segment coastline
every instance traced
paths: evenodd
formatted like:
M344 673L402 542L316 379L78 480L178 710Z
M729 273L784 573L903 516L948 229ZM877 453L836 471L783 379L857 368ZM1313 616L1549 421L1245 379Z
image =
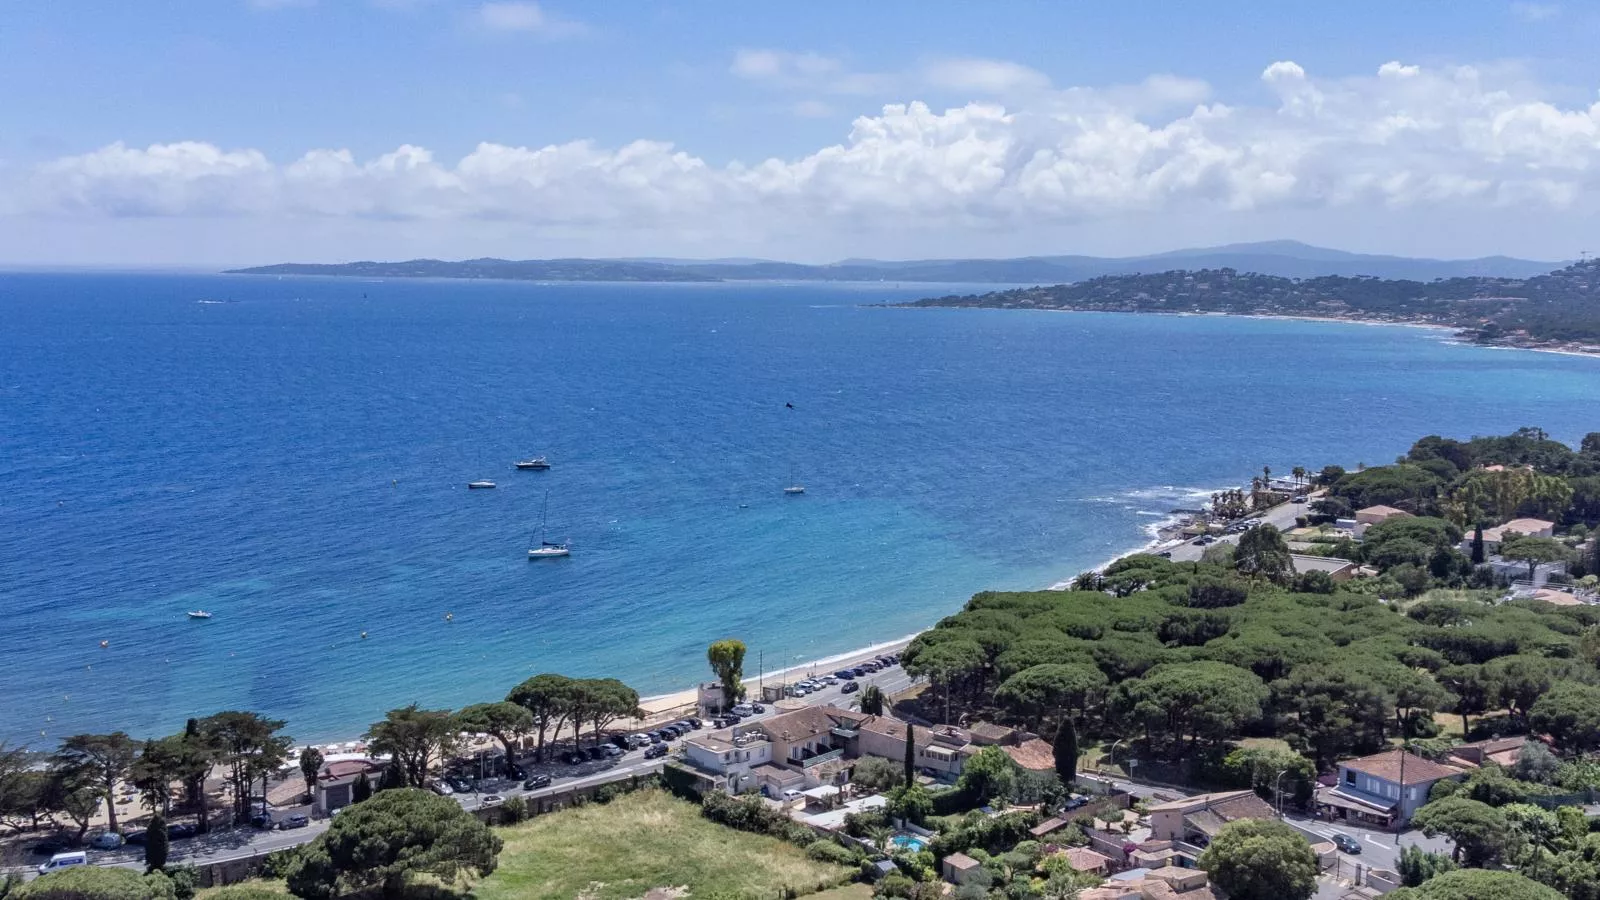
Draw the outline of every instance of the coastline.
M863 305L868 308L911 309L992 310L1010 312L1068 313L1092 313L1203 318L1208 317L1298 321L1352 325L1414 328L1449 332L1452 344L1488 349L1529 351L1588 358L1600 358L1600 346L1581 345L1574 342L1515 341L1511 342L1483 343L1463 338L1471 329L1467 327L1419 320L1406 320L1289 314L1224 312L1203 312L1121 309L1083 309L1071 307L1016 307L945 304L918 305L914 303Z

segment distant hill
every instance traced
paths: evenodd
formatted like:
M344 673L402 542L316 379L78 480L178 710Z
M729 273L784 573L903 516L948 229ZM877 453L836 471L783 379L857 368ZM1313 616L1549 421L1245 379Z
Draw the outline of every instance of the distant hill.
M934 259L893 261L853 259L822 265L742 258L695 260L664 258L525 260L479 259L459 261L417 260L398 262L359 262L326 265L290 263L234 270L234 274L463 278L592 281L736 281L740 280L917 282L1031 284L1071 283L1108 275L1150 274L1176 269L1224 269L1290 278L1310 278L1333 275L1428 281L1443 278L1472 277L1527 278L1547 272L1562 264L1498 256L1463 260L1440 260L1350 253L1287 240L1179 250L1141 257L1041 256L1006 259Z
M1600 260L1589 260L1527 278L1468 276L1428 281L1332 275L1300 279L1231 269L1171 269L1160 272L1100 276L1078 282L928 298L901 306L1126 312L1203 313L1298 316L1367 321L1419 323L1459 328L1465 338L1485 344L1594 352L1600 345Z

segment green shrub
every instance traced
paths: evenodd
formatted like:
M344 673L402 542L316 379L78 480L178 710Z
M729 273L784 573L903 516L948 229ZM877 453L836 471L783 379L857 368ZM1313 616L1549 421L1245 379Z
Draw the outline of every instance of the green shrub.
M807 856L818 862L838 864L847 866L856 862L856 853L832 841L816 840L806 850Z

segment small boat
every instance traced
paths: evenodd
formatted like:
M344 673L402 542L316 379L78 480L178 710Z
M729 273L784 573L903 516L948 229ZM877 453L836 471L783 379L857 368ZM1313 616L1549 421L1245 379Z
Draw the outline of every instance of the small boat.
M492 489L496 487L495 481L487 480L476 480L468 483L467 487L470 489Z
M546 470L550 468L550 464L545 456L539 456L528 459L515 462L515 468L521 470Z
M567 542L550 542L545 539L549 492L546 490L539 531L539 545L528 550L528 559L533 560L566 557L570 555L570 548Z
M203 610L192 610L187 613L188 617L192 619L208 619L213 618L213 614Z
M784 494L789 495L798 495L806 493L803 485L797 484L793 484L783 489Z

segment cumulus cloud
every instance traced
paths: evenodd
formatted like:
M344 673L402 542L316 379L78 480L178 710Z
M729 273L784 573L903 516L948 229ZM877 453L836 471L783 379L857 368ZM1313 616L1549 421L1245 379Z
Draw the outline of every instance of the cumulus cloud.
M1099 221L1132 214L1304 209L1589 210L1600 195L1600 106L1559 106L1525 86L1468 67L1430 68L1391 62L1355 78L1319 78L1291 61L1278 61L1260 74L1271 101L1252 105L1217 102L1203 83L1164 76L1133 86L1052 91L1014 108L980 101L940 111L921 103L892 104L855 120L842 141L793 158L715 165L686 149L645 139L614 148L582 140L533 148L485 142L454 162L412 145L366 160L339 149L317 149L284 163L256 151L191 142L132 147L117 144L40 165L0 190L20 214L84 217L215 216L464 222L501 221L572 232L693 228L709 234L748 236L814 228L865 230L1000 229ZM830 77L840 71L827 60L753 52L735 63L744 78Z

